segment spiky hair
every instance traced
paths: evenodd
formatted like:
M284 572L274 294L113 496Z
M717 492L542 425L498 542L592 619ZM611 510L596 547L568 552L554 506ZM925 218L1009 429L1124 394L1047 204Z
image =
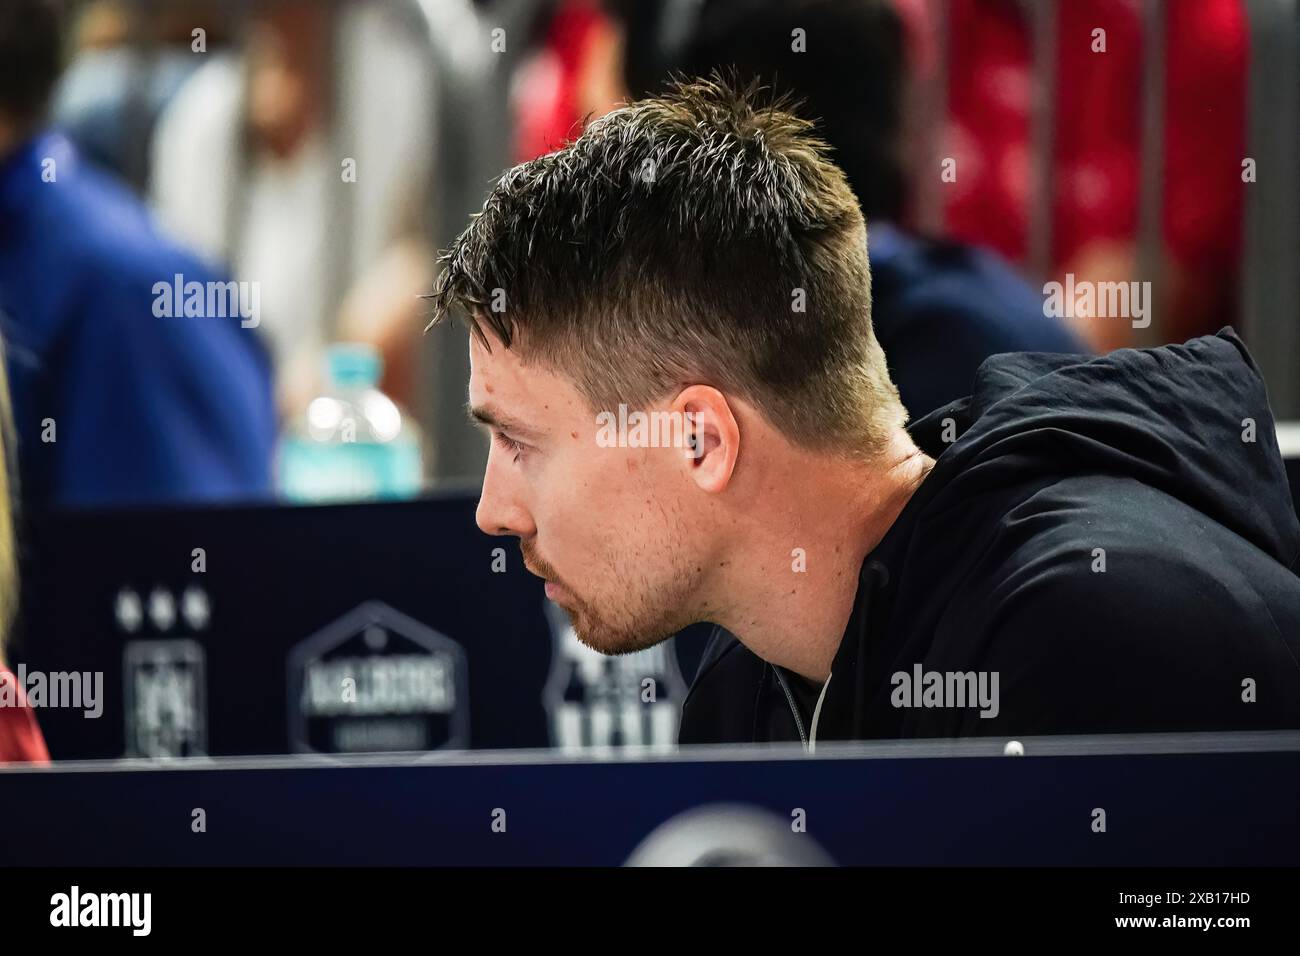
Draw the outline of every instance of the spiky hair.
M484 346L496 340L570 376L596 408L649 403L691 383L710 384L751 401L793 440L812 447L838 446L873 451L905 417L872 332L864 223L853 194L810 121L797 115L798 104L756 81L743 85L716 71L708 79L678 80L663 95L621 107L589 124L581 136L559 150L515 167L501 176L478 215L439 260L444 267L432 296L435 322L458 309Z

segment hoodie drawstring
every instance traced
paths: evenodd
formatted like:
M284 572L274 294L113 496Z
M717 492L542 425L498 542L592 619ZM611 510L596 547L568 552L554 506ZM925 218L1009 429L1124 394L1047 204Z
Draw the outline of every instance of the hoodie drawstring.
M830 682L833 677L833 672L829 674L820 694L813 714L810 731L810 738L808 748L809 753L815 752L817 732L819 722L822 708Z
M888 568L881 562L872 559L867 565L863 576L865 585L860 606L856 609L858 625L856 633L845 637L855 642L853 666L858 673L858 686L861 686L860 673L866 662L866 642L871 630L871 616L876 607L877 592L888 585L890 577ZM831 673L822 689L813 716L807 749L809 753L815 752L817 733L822 709L833 673ZM855 698L852 719L849 730L850 734L856 733L864 721L865 698L859 694Z

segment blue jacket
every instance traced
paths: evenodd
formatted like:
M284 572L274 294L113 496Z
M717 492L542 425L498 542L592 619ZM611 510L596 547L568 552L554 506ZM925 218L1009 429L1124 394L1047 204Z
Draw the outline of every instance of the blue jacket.
M872 277L873 325L903 402L914 420L969 394L978 367L993 354L1022 351L1079 354L1089 350L1058 318L1044 316L1043 301L1000 257L974 247L928 240L902 232L887 223L871 222L868 227L868 245Z
M169 317L157 317L155 284L217 280L209 268L160 234L141 203L125 188L81 161L68 140L47 132L0 161L0 330L6 345L24 502L67 506L110 506L262 498L270 495L276 422L270 365L253 327L243 327L240 317L186 316L180 303Z

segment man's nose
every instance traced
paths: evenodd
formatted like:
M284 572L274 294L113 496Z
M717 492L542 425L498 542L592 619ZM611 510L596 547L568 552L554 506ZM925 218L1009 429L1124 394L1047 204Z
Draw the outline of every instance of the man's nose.
M486 472L480 499L476 512L476 523L483 532L490 535L511 535L523 538L534 535L536 530L529 512L522 503L513 482L501 474L490 459Z

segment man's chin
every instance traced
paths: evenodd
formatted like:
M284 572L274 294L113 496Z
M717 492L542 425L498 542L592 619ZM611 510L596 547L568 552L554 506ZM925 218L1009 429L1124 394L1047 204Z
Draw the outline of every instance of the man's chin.
M574 608L566 607L576 636L580 643L604 655L613 656L630 654L656 646L675 632L661 633L661 628L652 628L628 630L613 627L592 615L583 607Z

